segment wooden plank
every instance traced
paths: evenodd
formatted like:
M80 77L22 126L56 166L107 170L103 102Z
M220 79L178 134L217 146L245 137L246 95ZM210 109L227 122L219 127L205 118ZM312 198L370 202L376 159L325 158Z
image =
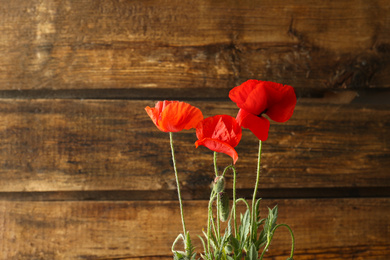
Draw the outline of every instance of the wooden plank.
M335 2L325 1L287 1L258 0L234 1L179 0L166 2L161 0L139 1L60 1L56 0L12 1L0 0L0 32L2 36L0 43L0 90L44 89L111 89L154 88L173 89L180 88L227 89L250 78L279 81L301 88L309 87L322 88L340 88L389 87L390 6L387 0L380 0L373 3L364 1L344 0Z
M171 243L181 231L180 217L177 203L156 201L142 202L133 201L121 202L16 202L0 201L0 223L1 237L0 250L2 259L117 259L123 259L135 257L152 257L163 256L166 260L170 254ZM277 203L279 207L279 223L288 223L294 231L296 242L296 259L386 259L390 257L389 230L390 198L385 198L379 199L337 199L315 200L264 200L261 205L264 213L267 206L272 207ZM201 230L205 227L207 211L207 201L193 201L185 203L184 208L188 227L198 251L201 251L201 246L196 234L201 234ZM290 239L287 231L281 230L276 233L271 249L268 253L269 259L286 259L290 244Z
M175 182L172 170L168 135L158 131L144 110L147 105L154 106L154 101L98 100L0 100L0 192L49 191L154 191L174 192ZM390 111L388 106L353 104L327 104L308 102L300 99L293 116L286 124L272 123L269 138L263 145L261 184L261 189L338 188L360 188L389 187L389 143ZM190 199L200 192L206 198L213 175L212 152L204 147L194 148L195 134L192 130L174 134L177 164L186 198ZM239 158L237 164L239 190L251 189L255 178L257 154L257 140L251 132L245 130L241 142L237 147ZM205 117L217 114L236 115L237 109L232 102L192 102L203 111ZM218 158L218 164L221 170L232 162L229 157L222 154Z

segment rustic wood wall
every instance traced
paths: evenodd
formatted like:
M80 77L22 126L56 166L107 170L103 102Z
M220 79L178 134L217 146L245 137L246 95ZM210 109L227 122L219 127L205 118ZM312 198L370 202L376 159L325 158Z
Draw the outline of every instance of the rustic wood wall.
M390 259L390 251L390 2L386 0L365 1L245 0L210 1L202 0L145 0L67 1L53 0L0 0L0 259L171 259L170 246L181 228L173 171L170 159L168 135L157 130L144 111L145 105L153 106L156 100L171 99L185 100L199 107L206 116L224 113L235 116L237 109L227 98L228 90L250 78L274 81L294 86L299 99L294 116L285 124L272 123L269 138L263 145L262 170L259 196L264 198L262 208L280 205L279 221L290 224L296 235L296 259ZM195 238L206 225L206 207L212 175L212 154L208 149L194 148L194 130L174 135L188 227L200 251L200 244ZM238 194L249 198L253 186L257 153L257 141L251 132L245 131L238 147ZM289 250L289 233L279 232L268 254L269 259L285 259ZM220 168L231 161L222 155L219 160Z

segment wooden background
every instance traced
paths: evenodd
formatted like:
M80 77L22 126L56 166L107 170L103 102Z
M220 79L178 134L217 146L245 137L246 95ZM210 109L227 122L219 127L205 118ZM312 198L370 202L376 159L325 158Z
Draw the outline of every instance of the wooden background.
M144 110L145 105L153 106L156 100L174 99L187 101L201 109L206 117L218 114L236 115L237 109L227 96L230 89L251 78L274 81L291 85L297 90L298 102L293 118L284 124L271 123L269 139L263 144L262 171L259 196L263 198L262 209L279 204L279 222L290 224L296 236L296 259L390 259L390 251L390 2L386 0L365 1L243 0L174 0L109 0L103 1L73 0L0 0L0 259L171 259L170 247L181 228L167 133L158 132ZM196 138L193 130L174 135L187 224L199 252L202 248L196 236L206 225L206 208L213 171L211 150L193 147ZM248 198L252 192L257 154L257 141L253 134L245 130L238 148L239 158L237 163L239 195ZM287 259L290 243L288 231L276 235L267 259ZM231 163L228 157L221 155L218 162L221 168Z

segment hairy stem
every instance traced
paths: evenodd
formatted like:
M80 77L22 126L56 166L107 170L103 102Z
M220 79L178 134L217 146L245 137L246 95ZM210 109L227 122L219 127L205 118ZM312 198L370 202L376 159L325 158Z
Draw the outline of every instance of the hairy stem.
M232 167L233 173L233 215L234 227L235 237L237 237L237 228L236 211L236 171L234 166Z
M207 249L209 251L205 253L210 253L210 247L211 231L212 213L212 205L214 198L215 200L215 194L213 190L210 195L210 198L208 208L208 214L207 231Z
M172 132L169 132L170 140L170 144L171 148L172 158L174 170L176 180L178 197L180 208L181 218L183 229L183 235L186 236L186 228L184 218L183 208L181 196L179 180L177 171L176 164L175 156L173 144L173 136Z
M292 243L290 256L291 260L293 257L295 246L295 240L293 232L291 228L286 224L280 224L276 226L275 226L274 230L276 230L276 228L283 226L287 228L290 233L292 239Z
M214 167L215 175L217 178L218 174L217 159L217 152L214 152L213 163L214 161Z
M231 215L233 215L234 226L235 236L236 238L237 232L237 228L236 211L236 203L237 205L236 198L236 170L234 165L228 165L224 170L222 176L225 176L225 174L228 169L232 169L233 173L233 199Z
M218 241L219 241L220 235L220 214L221 214L219 205L218 205L220 202L220 196L221 195L217 194L217 206L216 204L217 212L217 231L216 236ZM218 173L217 158L217 152L214 152L214 158L213 160L214 164L215 176L218 177Z
M293 232L291 228L286 224L277 224L269 234L267 234L267 243L259 259L262 260L265 253L267 251L272 239L275 232L277 228L281 227L285 227L289 230L292 240L292 245L290 255L291 260L293 257L295 245L295 240Z
M252 200L252 208L251 221L251 225L252 229L251 236L253 239L257 239L253 237L253 236L255 232L253 232L254 224L257 220L253 219L255 218L255 207L256 195L258 188L260 173L261 154L262 145L262 141L260 139L259 141L258 158L257 173L255 186L253 195Z

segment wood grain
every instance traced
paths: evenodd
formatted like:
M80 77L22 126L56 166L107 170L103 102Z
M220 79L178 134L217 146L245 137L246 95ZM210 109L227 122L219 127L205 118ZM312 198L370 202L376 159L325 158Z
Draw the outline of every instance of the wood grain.
M202 110L205 117L220 114L236 115L238 109L228 98L228 90L250 78L280 82L294 86L299 100L293 116L286 124L271 123L269 138L263 145L259 197L263 197L262 210L279 204L279 221L290 224L296 236L296 259L390 259L390 174L390 3L386 0L367 1L245 0L241 1L173 0L122 1L0 0L0 260L49 259L172 259L171 244L181 230L180 217L170 152L168 135L157 130L143 108L154 105L155 100L172 99L186 100ZM188 228L199 252L202 246L196 236L205 227L207 200L213 175L212 152L203 147L195 149L196 134L192 130L174 134L174 142ZM256 171L257 139L246 129L237 150L238 194L247 198L251 196ZM266 259L287 259L290 243L288 232L280 230ZM219 170L232 163L228 156L218 155ZM227 178L230 190L232 175L228 173Z
M2 259L126 259L163 256L166 260L171 255L170 250L172 242L181 231L180 217L177 202L163 202L159 201L139 202L134 201L122 202L14 202L0 201L0 229L2 233L0 249ZM385 259L390 256L389 229L390 199L337 199L315 200L263 200L262 212L266 212L266 207L279 206L279 223L288 223L294 231L296 239L296 259ZM201 229L205 227L207 211L207 201L192 201L184 203L184 211L187 217L187 225L198 251L201 251L201 245L195 234L201 234ZM290 239L287 231L281 229L276 235L267 259L285 259L289 251Z
M385 0L371 2L344 0L336 2L324 1L271 1L248 0L242 1L164 1L160 0L140 1L60 1L56 0L12 1L0 0L0 32L2 36L0 44L0 90L47 89L135 89L150 88L176 89L181 88L198 89L227 89L250 78L278 81L300 88L380 88L389 87L390 56L390 4Z
M96 190L175 191L175 182L172 170L168 134L158 131L144 110L147 105L154 106L154 101L96 100L0 100L0 191L5 192L38 191L91 191ZM263 145L261 188L316 188L389 187L389 144L390 110L387 106L344 104L327 104L308 102L300 99L293 116L286 124L272 123L269 138ZM174 141L177 163L183 188L187 193L186 198L190 199L196 192L207 190L213 176L212 152L204 147L194 148L196 137L193 130L174 134ZM245 130L241 142L237 147L239 155L237 165L239 189L252 189L257 163L257 140L251 132ZM217 114L236 115L237 109L232 102L191 102L203 111L205 117ZM218 164L221 170L232 162L229 157L222 154L218 158Z

